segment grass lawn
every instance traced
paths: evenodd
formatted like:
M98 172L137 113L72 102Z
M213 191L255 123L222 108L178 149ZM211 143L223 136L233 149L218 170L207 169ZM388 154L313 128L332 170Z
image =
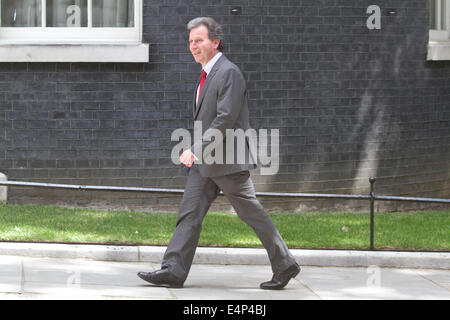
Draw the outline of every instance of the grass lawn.
M176 214L120 211L105 211L81 208L73 209L51 206L17 205L0 205L0 241L26 241L80 243L163 245L167 245L175 228ZM270 214L272 219L290 248L357 249L369 249L369 214L335 213L284 213L282 214ZM445 211L430 211L395 213L375 213L375 249L428 250L450 251L450 210ZM252 230L234 214L211 212L205 217L199 245L204 246L261 247L261 243Z

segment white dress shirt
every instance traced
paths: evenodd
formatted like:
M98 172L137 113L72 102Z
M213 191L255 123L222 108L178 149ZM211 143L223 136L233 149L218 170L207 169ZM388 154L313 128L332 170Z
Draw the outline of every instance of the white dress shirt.
M203 68L207 75L210 73L213 67L217 61L222 55L222 52L218 52ZM198 86L197 90L196 99L196 103L198 103L199 96L199 92L200 86Z

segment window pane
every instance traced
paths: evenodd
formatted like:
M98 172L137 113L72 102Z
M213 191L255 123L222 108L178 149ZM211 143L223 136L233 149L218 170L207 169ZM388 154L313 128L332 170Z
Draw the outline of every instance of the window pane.
M134 0L92 0L93 12L92 22L93 27L134 27Z
M87 27L87 0L47 0L47 27Z
M450 5L450 0L445 0L443 4L442 5L442 30L448 30L450 26L448 25L450 21L450 19L448 16L450 13L449 7Z
M41 27L41 0L1 0L1 27Z
M450 26L449 27L450 21L450 0L429 0L430 16L430 29L441 30L448 30Z
M430 24L430 29L435 29L436 27L436 0L429 0L430 16L430 20L429 18Z

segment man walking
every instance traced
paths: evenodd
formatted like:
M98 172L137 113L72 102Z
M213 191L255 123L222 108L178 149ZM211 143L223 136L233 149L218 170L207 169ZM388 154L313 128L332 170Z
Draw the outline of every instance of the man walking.
M202 65L201 77L194 94L194 120L202 123L203 139L195 141L191 149L184 151L180 157L180 162L190 169L183 197L180 204L176 228L164 255L160 270L153 272L139 272L137 276L157 286L182 287L188 275L199 239L202 222L210 206L221 190L232 205L238 216L254 230L267 251L273 272L272 280L262 283L260 289L281 289L300 272L300 268L271 220L255 196L254 188L248 170L255 168L254 162L240 163L232 162L207 164L197 160L210 141L211 132L219 130L225 138L227 129L241 129L245 131L249 128L249 114L247 102L247 94L244 77L238 67L227 59L222 53L223 47L222 43L223 35L221 26L212 18L199 17L188 22L190 50L196 62ZM234 155L241 149L249 156L249 148L246 142L244 146L237 146L234 151ZM225 159L227 150L223 147ZM227 145L224 138L223 145Z

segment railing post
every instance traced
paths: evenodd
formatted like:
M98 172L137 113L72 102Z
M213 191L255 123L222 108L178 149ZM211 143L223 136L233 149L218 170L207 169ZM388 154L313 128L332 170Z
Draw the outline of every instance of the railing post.
M374 184L376 180L373 176L369 178L370 186L370 250L374 250L374 205L375 199L374 188Z
M0 186L0 204L2 203L6 203L7 201L7 186ZM0 172L0 181L7 181L7 176L4 174Z

